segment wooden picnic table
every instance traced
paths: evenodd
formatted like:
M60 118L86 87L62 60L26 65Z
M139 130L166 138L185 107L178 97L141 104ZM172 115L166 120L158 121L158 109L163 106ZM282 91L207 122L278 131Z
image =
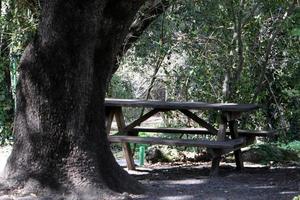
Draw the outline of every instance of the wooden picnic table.
M212 160L211 175L217 175L218 173L221 156L231 151L234 151L234 153L237 169L241 170L243 167L243 162L241 154L241 148L247 144L251 143L254 137L271 134L273 134L269 132L238 130L237 125L237 119L239 119L242 113L258 110L259 106L252 104L220 103L188 102L174 102L151 100L123 99L105 99L106 119L106 125L109 142L118 142L122 143L125 157L128 169L135 170L135 165L133 159L129 143L159 144L172 145L193 146L206 147L212 156ZM178 111L199 124L202 128L164 128L140 127L140 124L159 112L166 112L169 111ZM216 141L207 140L177 139L172 139L149 137L138 137L138 132L142 131L147 132L176 133L199 134L209 134L216 135ZM149 108L149 111L126 126L122 109L124 107L136 107ZM206 121L195 114L192 110L203 111L212 110L219 111L220 120L218 129ZM119 132L115 135L109 135L111 128L111 126L114 116L116 120ZM225 136L227 135L231 138Z

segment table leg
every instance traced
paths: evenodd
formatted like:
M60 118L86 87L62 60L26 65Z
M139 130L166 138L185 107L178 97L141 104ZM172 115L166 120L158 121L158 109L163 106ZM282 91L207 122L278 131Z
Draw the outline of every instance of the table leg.
M217 141L224 141L225 139L227 126L227 122L226 119L222 119L220 125L219 124L219 129L217 135Z
M211 169L210 176L217 176L219 172L219 167L221 159L222 154L222 150L220 149L213 149L212 152L212 156L213 156ZM217 141L224 141L225 139L227 126L227 122L226 118L222 115L221 117L221 121L220 123L218 132L217 137Z
M235 160L236 164L236 169L240 171L241 170L243 170L244 166L243 161L241 149L237 149L239 150L234 151ZM230 132L232 139L234 139L238 138L239 134L238 136L237 125L237 121L235 120L231 120L233 121L229 121L229 126Z
M108 136L110 133L112 123L114 116L114 110L112 109L107 108L105 112L106 118L106 132Z
M123 143L122 145L125 158L126 159L127 167L130 170L134 170L135 168L135 166L132 151L129 143ZM125 126L125 122L122 110L122 108L120 107L115 110L115 116L119 132L125 131L124 130ZM123 133L127 135L127 132Z
M209 151L213 158L212 157L212 162L210 174L211 177L214 177L219 175L219 167L221 159L222 151L221 149L210 149Z

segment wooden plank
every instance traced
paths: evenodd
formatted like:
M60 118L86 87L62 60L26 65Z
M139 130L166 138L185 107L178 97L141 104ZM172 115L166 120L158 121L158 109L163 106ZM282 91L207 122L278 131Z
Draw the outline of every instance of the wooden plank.
M176 133L193 134L212 134L207 129L203 128L168 128L162 127L162 128L144 127L136 127L132 130L139 132L147 132L164 133Z
M267 137L272 137L278 135L278 134L277 130L267 130L269 131L263 130L242 130L238 129L238 131L239 135L248 136L246 135L252 136Z
M134 170L135 168L134 160L132 154L133 156L130 146L130 144L125 142L122 145L125 159L127 164L127 168L130 170ZM121 107L117 107L116 109L115 107L115 116L118 128L119 131L124 130L125 126L125 122L123 114L122 109Z
M168 133L172 134L173 133L196 134L208 134L217 135L210 132L205 128L171 128L161 127L157 128L149 127L140 127L140 126L132 129L133 131L138 132L147 132L164 133ZM238 132L240 136L252 136L257 137L255 136L264 137L272 137L276 135L278 135L277 134L276 130L267 131L249 130L244 130L238 129ZM226 135L230 135L230 131L228 130L226 130Z
M129 131L133 129L135 127L139 125L143 122L150 118L152 116L161 111L161 109L154 109L152 110L151 110L136 120L131 123L125 127L124 128L123 132L124 131Z
M210 124L205 121L204 120L200 118L196 115L188 110L183 109L179 110L188 117L195 121L196 122L201 126L205 128L210 132L214 134L217 134L218 131Z
M211 154L213 158L212 157L212 162L211 166L210 175L211 177L215 177L219 175L219 168L220 162L222 158L221 155L222 155L222 151L219 149L209 149L209 151Z
M216 149L213 149L214 153L212 161L211 171L210 175L213 176L217 176L219 172L219 167L221 159L221 154L220 150ZM218 142L222 142L225 141L227 125L227 119L223 116L225 115L221 115L221 122L220 120L219 128L217 134L217 140Z
M117 107L115 108L114 109L115 117L118 129L118 130L122 130L124 129L126 125L125 124L124 116L122 110L122 108L121 107Z
M211 148L230 149L236 148L244 144L245 144L246 140L245 138L239 138L231 140L223 141L198 140L192 139L170 139L166 138L150 137L127 136L126 136L109 136L108 138L110 142L115 143L123 143L128 142L132 143L149 144L158 144L176 146L194 146Z
M221 116L221 121L219 125L219 129L217 135L217 140L219 141L223 141L225 140L227 125L226 117L225 119L224 116Z
M240 119L240 117L242 113L238 111L239 112L235 111L222 111L222 114L221 115L226 118L227 121L230 121Z
M194 102L172 102L164 101L150 100L128 99L105 99L105 106L118 107L143 107L150 108L167 109L174 110L178 109L199 110L218 110L225 111L246 112L255 110L259 108L259 106L255 104L247 104L225 103L216 103Z
M106 109L105 111L106 115L106 131L107 135L109 135L111 130L111 127L114 116L114 110L110 109Z
M244 167L242 155L241 149L238 149L234 151L235 160L236 164L236 169L239 170L239 171L244 169ZM235 139L239 137L239 135L237 129L237 121L233 120L235 121L229 121L229 127L232 139Z

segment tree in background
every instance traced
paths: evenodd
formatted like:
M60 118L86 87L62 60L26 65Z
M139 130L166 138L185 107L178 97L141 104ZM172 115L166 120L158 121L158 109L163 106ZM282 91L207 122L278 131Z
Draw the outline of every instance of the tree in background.
M293 125L296 129L299 110L299 87L297 88L299 77L299 37L295 31L299 25L299 4L295 1L281 1L277 0L269 1L192 1L188 0L175 2L156 22L152 24L139 41L123 58L120 70L117 75L130 82L135 87L136 97L145 97L149 88L153 88L150 97L168 100L190 100L210 102L226 102L257 103L263 106L262 112L251 116L251 122L258 128L266 129L271 128L286 129ZM295 82L290 83L291 77Z
M15 103L15 91L17 76L17 67L22 53L32 36L36 26L38 9L38 5L31 5L29 1L22 1L2 0L0 3L0 70L0 142L5 143L8 139L12 140L12 126Z

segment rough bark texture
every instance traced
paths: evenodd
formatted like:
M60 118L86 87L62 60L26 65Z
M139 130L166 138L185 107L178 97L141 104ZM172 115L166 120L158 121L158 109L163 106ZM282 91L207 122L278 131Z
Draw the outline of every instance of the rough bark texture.
M16 181L15 186L22 187L30 192L44 191L48 189L69 194L78 199L106 199L110 191L135 193L143 191L141 186L122 169L118 165L112 155L105 133L104 102L106 83L108 78L111 74L118 52L128 32L129 27L143 1L139 0L90 0L86 1L74 0L41 1L42 8L41 19L35 40L26 48L21 61L19 82L17 88L17 107L14 125L15 141L12 153L6 166L8 180Z

